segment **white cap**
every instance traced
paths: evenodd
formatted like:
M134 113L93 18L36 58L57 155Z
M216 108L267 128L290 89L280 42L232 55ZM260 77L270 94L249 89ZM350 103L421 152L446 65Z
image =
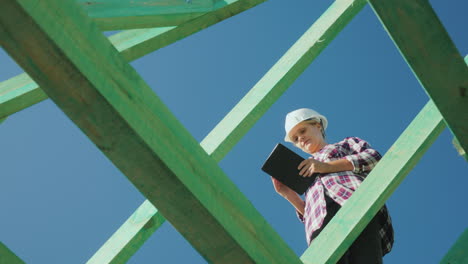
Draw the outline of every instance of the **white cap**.
M290 138L289 137L289 132L298 124L303 121L310 119L316 119L322 122L323 127L324 131L327 128L328 122L326 118L322 115L315 111L311 109L306 108L302 108L291 112L286 115L285 124L285 130L286 134L284 140L287 142L292 142Z

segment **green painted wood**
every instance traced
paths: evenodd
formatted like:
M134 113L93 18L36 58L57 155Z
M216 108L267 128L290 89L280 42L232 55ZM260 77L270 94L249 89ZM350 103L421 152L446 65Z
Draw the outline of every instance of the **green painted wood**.
M182 0L134 0L130 1L114 0L77 0L86 11L91 18L93 18L98 25L103 30L116 30L138 28L158 27L173 26L181 24L213 10L214 4L212 0L194 0L190 1Z
M324 48L352 18L356 14L362 9L365 1L348 2L336 1L332 5L327 13L317 20L311 28L271 70L283 68L289 69L290 71L284 70L281 74L291 76L291 71L302 72ZM263 105L263 108L268 108L274 103L276 99L268 96L264 96L259 100L254 97L261 93L266 93L269 91L259 91L259 89L269 90L280 89L286 89L287 87L276 85L274 81L283 79L286 76L274 75L270 74L265 76L244 98L243 103L238 104L224 120L200 143L207 153L211 155L218 162L224 157L241 138L265 112L253 111L241 113L245 110L248 103L255 103ZM146 240L133 240L125 246L134 249L134 253ZM285 64L289 61L293 61L301 64L291 65ZM224 124L233 124L230 129L226 129ZM307 58L308 63L300 60L305 56ZM309 46L311 50L303 50L305 46ZM121 245L120 241L115 240L114 244ZM125 227L123 226L116 232L125 232L119 230ZM144 230L140 230L140 232L151 232ZM117 249L114 254L119 254ZM111 239L107 243L112 244ZM276 92L278 98L280 93ZM114 248L125 248L117 246ZM100 251L105 249L101 247Z
M325 228L312 244L301 257L302 262L312 264L335 263L344 253L395 190L432 144L445 127L442 117L431 100L421 111L383 157L361 185Z
M0 83L0 118L4 118L10 115L28 107L32 105L40 102L48 98L47 96L29 76L25 73L24 73L9 79Z
M461 146L460 142L455 138L453 138L452 142L455 148L460 155L465 158L465 159L468 163L468 154ZM465 63L468 64L468 54L464 59Z
M368 1L360 0L336 0L328 9L283 56L256 84L246 95L209 134L201 144L208 153L212 153L214 159L219 160L245 135L256 122L284 92L334 38L352 19L365 5Z
M128 178L143 195L156 207L207 261L217 263L302 263L299 259L238 189L171 113L131 66L125 61L90 19L70 0L50 0L46 2L31 0L4 0L0 12L0 34L3 47L65 113Z
M147 239L165 222L165 218L161 214L147 199L128 219L109 239L88 261L87 264L118 263L126 263L136 252Z
M189 1L183 0L76 0L83 8L91 18L100 17L136 16L145 15L156 15L175 14L212 11L214 4L214 0L193 0Z
M452 141L452 143L459 154L460 156L464 157L467 162L468 160L468 155L465 151L461 146L457 139L455 137Z
M458 239L449 251L444 257L440 263L441 264L464 264L468 263L468 229L466 229Z
M255 6L266 0L231 0L220 3L216 2L216 10L199 17L191 21L175 27L171 27L144 29L127 30L110 37L110 40L126 60L131 61L135 60L158 49L166 46L197 32L221 21ZM10 80L0 83L0 117L7 116L24 109L43 100L45 95L35 83L30 79L27 81L23 80L24 76L19 75ZM14 84L19 80L24 81L24 86L18 86ZM15 98L21 95L20 99Z
M116 0L99 0L93 1L79 0L84 8L95 21L102 30L116 30L142 28L176 26L185 23L208 13L212 13L227 6L230 6L235 3L239 3L243 5L242 9L247 9L258 4L265 1L253 0L240 1L236 0L213 1L203 0L195 0L190 3L184 0L169 1L149 0L126 1Z
M124 57L129 60L134 60L158 49L166 46L226 19L258 5L267 0L225 0L216 2L214 7L214 11L207 13L188 22L181 24L176 27L171 27L144 29L127 30L111 37L111 41L117 46L117 44L124 48L121 52Z
M0 264L24 264L25 262L16 255L7 247L1 242L0 243Z
M445 29L427 0L370 0L369 2L408 64L429 96L438 108L449 128L466 154L468 147L468 67Z

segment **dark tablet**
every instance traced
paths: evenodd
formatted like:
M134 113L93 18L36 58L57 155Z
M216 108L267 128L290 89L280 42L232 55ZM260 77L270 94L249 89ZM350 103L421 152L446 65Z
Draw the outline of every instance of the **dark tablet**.
M275 147L263 165L262 170L297 192L298 194L302 195L314 181L317 175L316 173L310 177L303 177L299 175L299 171L297 168L304 159L300 156L294 152L283 145L279 143Z

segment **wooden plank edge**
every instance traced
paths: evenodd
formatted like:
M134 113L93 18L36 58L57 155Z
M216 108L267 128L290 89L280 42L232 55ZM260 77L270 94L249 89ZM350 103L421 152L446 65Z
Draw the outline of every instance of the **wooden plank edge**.
M400 136L347 202L332 219L301 257L302 261L306 264L329 264L336 263L365 227L380 209L395 190L432 144L445 127L442 117L431 100L426 105Z

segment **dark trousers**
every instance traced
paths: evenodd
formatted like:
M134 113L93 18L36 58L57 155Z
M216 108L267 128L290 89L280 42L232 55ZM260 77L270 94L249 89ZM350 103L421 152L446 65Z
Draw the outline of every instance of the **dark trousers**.
M378 217L374 217L342 257L336 264L383 264L383 257L381 243L381 238L379 234L380 225L378 221ZM321 228L313 233L312 238L316 238L319 234L341 207L340 205L326 195L325 194L327 209L327 214L324 220L324 222Z

